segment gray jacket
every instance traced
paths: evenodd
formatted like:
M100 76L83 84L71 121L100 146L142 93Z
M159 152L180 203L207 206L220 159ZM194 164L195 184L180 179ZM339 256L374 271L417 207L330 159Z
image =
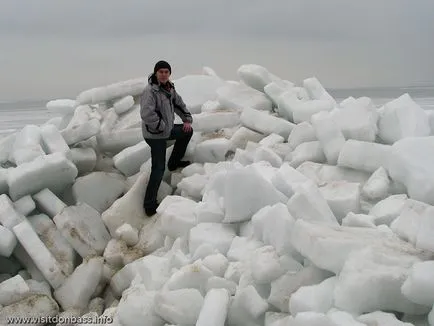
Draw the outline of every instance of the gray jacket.
M170 90L167 90L159 85L150 83L145 88L141 95L141 100L140 104L141 108L142 130L143 136L145 138L160 139L169 138L172 129L174 125L175 116L173 115L176 113L180 116L183 122L193 122L192 115L188 110L180 95L176 91L173 84Z

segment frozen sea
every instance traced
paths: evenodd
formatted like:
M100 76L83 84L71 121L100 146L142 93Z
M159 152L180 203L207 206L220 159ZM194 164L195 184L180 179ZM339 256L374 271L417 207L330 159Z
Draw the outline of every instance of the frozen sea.
M0 137L11 133L22 128L28 124L34 124L39 125L56 115L48 111L45 106L48 100L4 101L0 101ZM344 99L350 96L356 97L366 96L371 98L378 107L389 101L396 98L405 93L409 93L412 98L423 108L427 110L434 110L434 86L430 87L394 88L376 88L328 90L339 102Z

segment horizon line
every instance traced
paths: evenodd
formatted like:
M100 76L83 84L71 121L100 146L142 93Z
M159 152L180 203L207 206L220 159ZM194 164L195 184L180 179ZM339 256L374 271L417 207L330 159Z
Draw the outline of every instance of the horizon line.
M410 85L388 86L376 86L344 87L323 87L328 91L334 92L335 91L347 91L356 90L360 91L369 90L387 90L410 89L408 90L415 89L427 89L434 88L434 83L425 83L427 84L415 85ZM59 99L72 99L72 100L76 99L79 94L84 91L92 89L91 87L87 89L77 93L77 95L73 97L69 96L57 96L49 98L30 98L0 99L0 104L4 104L16 102L46 101L49 101ZM97 88L107 86L111 84L109 83L105 84L107 85L97 86L93 88Z

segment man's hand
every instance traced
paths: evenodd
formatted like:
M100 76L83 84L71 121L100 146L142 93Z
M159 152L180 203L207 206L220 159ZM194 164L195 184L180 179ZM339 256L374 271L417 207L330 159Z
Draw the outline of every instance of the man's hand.
M186 132L191 132L192 130L192 128L191 123L187 122L184 122L183 125L183 131Z

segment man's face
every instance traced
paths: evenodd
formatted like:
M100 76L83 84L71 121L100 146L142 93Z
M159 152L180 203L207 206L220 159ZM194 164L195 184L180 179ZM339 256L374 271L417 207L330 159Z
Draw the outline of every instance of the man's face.
M156 74L157 78L157 79L159 82L164 84L165 83L169 80L170 74L170 73L169 69L163 68L164 69L159 69Z

